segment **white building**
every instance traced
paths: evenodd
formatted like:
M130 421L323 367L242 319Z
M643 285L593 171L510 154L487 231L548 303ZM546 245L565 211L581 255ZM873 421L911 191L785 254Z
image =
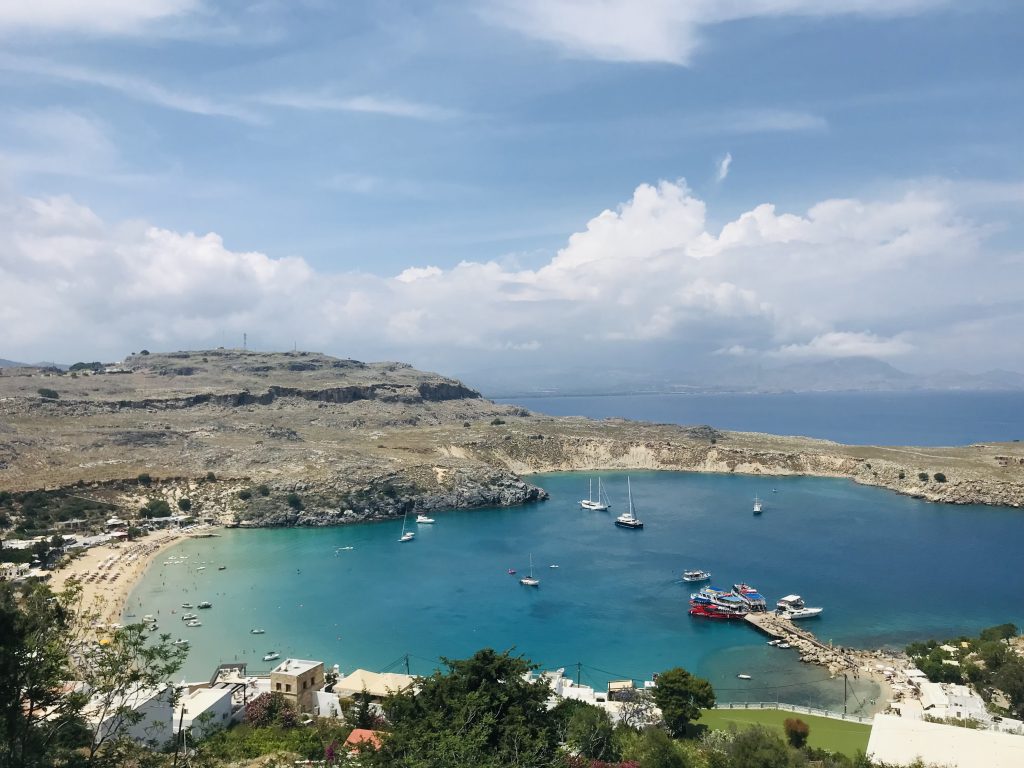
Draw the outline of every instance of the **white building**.
M236 686L225 685L221 686L197 688L191 691L183 689L174 711L173 729L174 733L190 729L193 738L199 738L218 729L226 728L231 722L236 708L232 697Z
M880 714L875 716L866 753L873 759L890 764L903 766L911 765L918 757L927 764L941 765L950 768L1019 768L1024 765L1024 737L987 730L976 730L889 715Z
M99 695L93 695L83 711L83 715L88 723L95 729L96 741L121 737L127 737L134 741L151 746L162 746L172 738L174 710L171 704L175 692L172 685L166 687L141 690L115 700Z

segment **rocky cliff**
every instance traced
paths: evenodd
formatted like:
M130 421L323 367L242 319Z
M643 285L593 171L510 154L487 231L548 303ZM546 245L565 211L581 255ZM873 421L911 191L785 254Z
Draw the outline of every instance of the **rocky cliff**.
M826 441L627 421L548 417L488 401L460 382L398 363L365 363L310 353L258 353L236 350L133 355L117 365L65 373L36 369L6 369L0 377L0 490L66 489L110 501L130 515L152 498L189 501L192 511L210 517L259 525L324 525L397 516L409 511L519 504L544 499L547 494L527 481L531 473L559 470L655 469L776 475L803 474L844 477L934 501L1024 505L1024 451L1018 443L950 448L886 448L846 446Z

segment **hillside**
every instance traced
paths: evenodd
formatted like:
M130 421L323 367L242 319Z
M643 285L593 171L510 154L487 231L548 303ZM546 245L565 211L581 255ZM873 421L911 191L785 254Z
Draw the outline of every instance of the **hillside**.
M306 352L265 353L219 350L134 355L101 371L61 372L31 368L5 369L0 377L0 490L19 491L80 487L78 493L109 500L132 512L148 497L189 498L205 516L268 525L319 525L400 515L403 511L518 504L543 498L545 492L523 480L523 475L552 470L647 469L838 476L936 500L1021 505L1024 501L1024 450L1019 443L936 449L854 447L818 440L625 421L549 417L490 402L459 381L397 363L365 363ZM153 485L139 486L140 474L152 475Z

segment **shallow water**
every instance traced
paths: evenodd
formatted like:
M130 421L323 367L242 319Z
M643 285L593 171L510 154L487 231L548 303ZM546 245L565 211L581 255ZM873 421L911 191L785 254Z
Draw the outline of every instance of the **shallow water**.
M581 511L577 502L587 491L588 476L566 473L532 478L551 492L551 501L519 508L438 513L434 526L420 525L415 542L398 544L402 521L324 529L232 530L218 538L185 542L169 553L191 555L186 566L155 563L129 599L132 612L160 614L161 629L193 641L185 677L207 678L219 661L246 660L254 671L272 666L261 658L269 650L351 668L404 670L406 653L412 673L432 671L439 656L462 657L482 647L513 648L547 668L564 667L573 676L582 662L582 681L602 686L610 678L650 679L651 674L678 664L711 679L722 700L776 700L841 708L844 682L827 680L824 670L799 663L794 651L775 650L751 627L697 619L686 615L690 586L678 579L683 569L697 567L712 571L716 586L742 581L756 585L772 601L792 591L825 608L823 616L805 623L823 640L866 648L970 632L1000 622L1024 623L1024 610L1014 598L1024 587L1018 549L1024 538L1024 513L1014 509L934 505L843 480L647 472L631 474L635 505L647 528L640 532L614 528L612 519L625 505L625 475L603 473L614 507L611 513ZM198 611L204 626L189 630L180 624L181 602L213 601L212 610ZM541 587L521 587L517 578L528 570L531 552ZM751 515L755 493L766 501L763 515ZM859 700L877 695L862 683L856 689ZM266 635L250 635L255 626L266 628Z

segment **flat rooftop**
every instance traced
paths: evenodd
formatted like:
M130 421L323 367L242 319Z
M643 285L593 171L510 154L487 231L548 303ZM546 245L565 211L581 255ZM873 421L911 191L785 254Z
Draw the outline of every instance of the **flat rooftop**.
M286 659L272 670L272 674L277 673L293 675L299 675L311 670L319 666L323 666L323 662L319 661L298 659Z
M1024 737L1016 735L984 730L976 730L889 715L880 714L875 716L867 750L872 759L896 765L909 765L919 756L925 763L958 768L1019 768L1024 765Z

